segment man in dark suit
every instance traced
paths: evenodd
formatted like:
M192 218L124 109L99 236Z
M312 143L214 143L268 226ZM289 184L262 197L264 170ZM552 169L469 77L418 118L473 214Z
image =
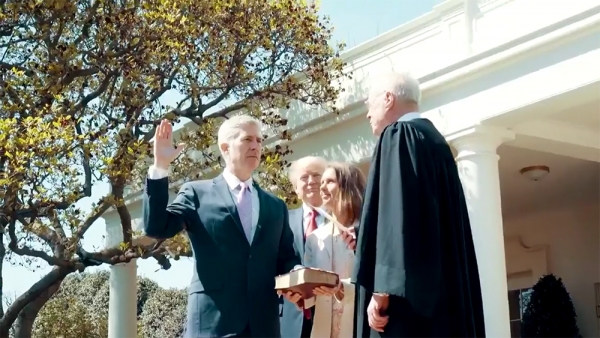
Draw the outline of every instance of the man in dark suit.
M311 207L320 207L322 203L320 192L321 176L325 169L327 164L324 158L309 156L297 160L292 163L289 170L289 179L293 186L298 197L303 203L301 207L289 211L289 221L291 229L294 235L295 246L303 262L305 240L307 236L324 223L324 217ZM298 310L295 304L288 301L284 301L281 317L281 337L286 338L298 338L310 337L312 328L312 320L314 307L303 311Z
M226 164L225 171L215 179L190 182L183 184L173 202L168 205L168 165L183 151L183 144L173 147L171 123L163 120L157 130L154 143L154 164L149 170L143 202L144 227L147 235L156 238L169 238L186 228L196 261L188 294L186 338L209 337L280 337L278 296L274 288L274 277L288 272L300 265L300 260L294 248L294 237L288 223L288 211L283 201L263 190L252 180L252 173L258 167L261 154L261 123L252 117L241 115L226 120L219 129L218 144ZM289 293L283 296L294 304L301 298L296 294Z

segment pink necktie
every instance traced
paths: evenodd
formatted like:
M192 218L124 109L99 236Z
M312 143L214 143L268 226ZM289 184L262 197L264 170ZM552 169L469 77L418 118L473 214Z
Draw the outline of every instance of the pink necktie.
M248 241L250 242L251 238L252 216L252 206L251 193L249 188L246 184L242 182L239 186L239 191L237 195L237 207L238 215L242 225L245 234Z

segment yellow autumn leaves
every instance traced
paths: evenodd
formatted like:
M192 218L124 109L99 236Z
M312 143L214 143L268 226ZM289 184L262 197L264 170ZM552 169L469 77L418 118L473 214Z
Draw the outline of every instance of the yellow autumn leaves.
M286 157L291 153L284 143L291 139L286 116L292 101L315 107L327 105L339 95L338 81L344 76L338 50L330 43L331 27L325 19L318 17L316 9L299 0L162 0L128 1L8 0L0 14L3 33L0 37L0 139L0 207L2 212L36 207L40 205L62 205L58 223L46 217L43 224L53 224L59 233L61 226L72 228L65 232L80 237L85 220L99 215L78 213L76 202L90 194L91 187L100 182L111 185L111 196L98 203L123 207L125 190L137 190L146 172L151 151L150 144L157 121L164 118L177 122L192 121L193 125L180 132L178 138L187 145L185 154L175 164L171 176L174 181L196 179L220 166L221 160L215 146L217 129L226 115L242 112L256 116L267 126L267 138L280 140L265 148L260 178L264 187L293 204L293 193L285 178ZM71 246L78 243L78 237L65 241ZM128 231L127 217L123 217L124 233ZM181 237L174 248L185 248Z

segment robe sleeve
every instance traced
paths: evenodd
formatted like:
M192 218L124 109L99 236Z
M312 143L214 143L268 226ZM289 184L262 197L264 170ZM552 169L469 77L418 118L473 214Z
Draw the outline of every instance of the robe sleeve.
M357 244L355 266L353 280L359 285L371 292L387 293L394 296L406 297L411 301L409 295L412 286L423 282L428 286L438 282L437 275L440 271L439 266L439 243L436 237L438 233L428 224L423 223L422 215L435 210L430 206L436 201L429 201L428 185L423 183L422 174L427 166L427 147L423 147L420 132L409 122L396 122L385 129L378 141L373 156L365 193ZM430 302L425 305L429 311ZM419 296L424 293L419 289ZM432 277L436 280L426 280Z

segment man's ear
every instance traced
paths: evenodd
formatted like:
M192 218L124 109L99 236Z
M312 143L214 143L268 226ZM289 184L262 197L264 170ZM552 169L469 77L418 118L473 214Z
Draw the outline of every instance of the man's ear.
M394 105L396 98L392 93L388 92L386 92L385 95L385 107L389 109Z
M227 143L223 143L219 145L219 147L222 153L224 154L228 152L229 145Z

